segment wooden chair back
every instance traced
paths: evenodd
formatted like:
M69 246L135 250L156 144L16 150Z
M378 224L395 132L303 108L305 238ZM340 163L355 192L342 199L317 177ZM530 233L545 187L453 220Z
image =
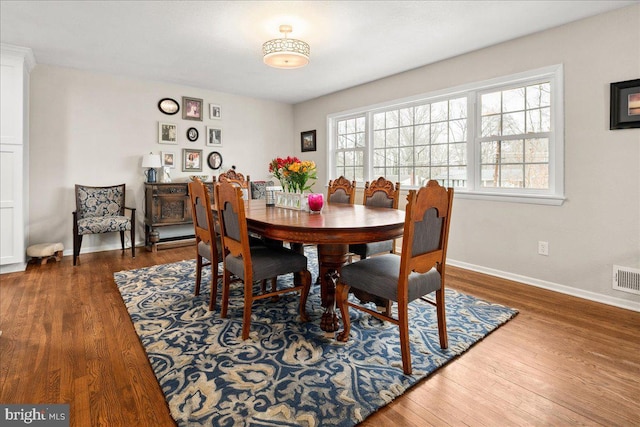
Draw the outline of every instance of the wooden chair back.
M347 180L344 176L340 176L339 178L329 181L327 199L328 204L340 203L345 204L354 204L356 187L356 182Z
M377 207L387 207L397 209L399 204L400 188L400 182L393 183L383 177L379 177L378 179L372 182L366 182L363 197L363 205Z
M249 199L250 189L250 177L248 174L246 177L241 173L236 172L235 169L230 169L225 172L220 174L218 177L218 182L229 182L241 188L242 190L243 197L246 201Z

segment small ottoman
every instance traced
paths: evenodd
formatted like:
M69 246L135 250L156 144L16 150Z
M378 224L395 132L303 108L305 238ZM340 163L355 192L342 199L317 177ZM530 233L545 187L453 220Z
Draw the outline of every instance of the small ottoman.
M50 257L55 257L56 262L62 260L64 247L62 243L42 243L27 247L27 255L33 258L40 258L40 265L46 264Z

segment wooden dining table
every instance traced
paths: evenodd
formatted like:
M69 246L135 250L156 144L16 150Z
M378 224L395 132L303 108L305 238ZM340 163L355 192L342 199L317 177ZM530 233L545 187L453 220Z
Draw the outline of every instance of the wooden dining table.
M368 207L361 205L337 204L326 204L319 214L266 205L264 200L245 200L245 209L248 229L267 238L288 242L302 251L302 244L317 244L322 306L326 309L322 316L320 327L325 332L332 333L338 330L338 321L335 309L335 287L342 267L348 260L348 244L367 243L394 239L402 236L404 226L405 212L397 209Z

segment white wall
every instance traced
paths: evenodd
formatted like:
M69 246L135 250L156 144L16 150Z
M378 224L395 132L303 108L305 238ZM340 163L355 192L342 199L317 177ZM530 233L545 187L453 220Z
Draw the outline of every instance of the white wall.
M46 242L64 242L66 255L72 253L72 212L75 208L74 184L109 185L125 183L127 204L137 207L137 241L143 243L144 196L143 183L145 179L141 165L142 156L148 152L176 151L176 168L171 170L173 181L186 181L189 173L181 171L182 148L204 149L203 174L216 175L223 169L214 172L206 166L206 157L210 151L220 151L223 156L225 169L235 165L238 171L250 175L252 180L268 179L268 163L273 156L289 154L294 150L293 133L293 114L291 105L182 86L119 77L37 64L31 75L30 144L30 244ZM169 97L181 102L181 96L202 98L207 108L204 121L181 120L181 112L172 116L161 113L156 106L161 98ZM83 252L119 248L119 233L110 234L85 236L82 247ZM178 145L158 144L158 121L178 123ZM218 149L205 146L205 126L221 125L224 145ZM222 120L208 120L208 103L220 104L222 108ZM196 142L188 142L185 131L192 126L199 130L200 136Z
M609 83L640 78L640 4L481 50L296 105L294 109L295 131L318 129L318 151L312 159L324 165L326 157L326 115L355 108L557 64L564 64L565 108L565 186L567 201L560 207L474 200L455 198L448 256L451 263L584 297L640 310L640 296L612 290L612 264L640 268L640 129L609 131ZM550 255L546 257L537 254L538 240L549 241ZM327 171L320 169L319 182L327 183Z

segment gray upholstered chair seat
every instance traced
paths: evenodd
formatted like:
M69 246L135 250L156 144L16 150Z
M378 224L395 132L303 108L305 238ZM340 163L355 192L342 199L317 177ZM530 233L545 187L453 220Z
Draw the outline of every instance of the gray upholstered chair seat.
M212 256L210 247L207 243L200 241L197 247L198 254L202 257L206 258L207 260L212 261L213 256ZM216 261L217 263L222 261L221 249L221 245L218 238L216 241L216 246L217 250L216 256L217 260Z
M355 244L349 245L349 251L361 257L361 259L367 258L373 255L381 253L389 253L393 252L394 248L394 240L388 240L386 241L374 242L363 244Z
M99 217L89 217L78 220L78 232L80 235L95 234L118 231L126 231L131 229L131 221L129 217L123 216L103 216Z
M307 269L307 259L305 256L286 248L278 247L252 246L250 250L251 254L253 277L253 281L259 281L290 273L293 271L301 271ZM245 278L244 265L242 257L235 257L232 255L226 255L226 265L227 269L242 280Z
M351 287L394 301L398 301L398 282L401 256L393 254L386 254L352 263L343 267L341 271L341 281ZM411 272L408 279L408 302L440 289L441 279L440 274L435 267L427 272L422 274Z

